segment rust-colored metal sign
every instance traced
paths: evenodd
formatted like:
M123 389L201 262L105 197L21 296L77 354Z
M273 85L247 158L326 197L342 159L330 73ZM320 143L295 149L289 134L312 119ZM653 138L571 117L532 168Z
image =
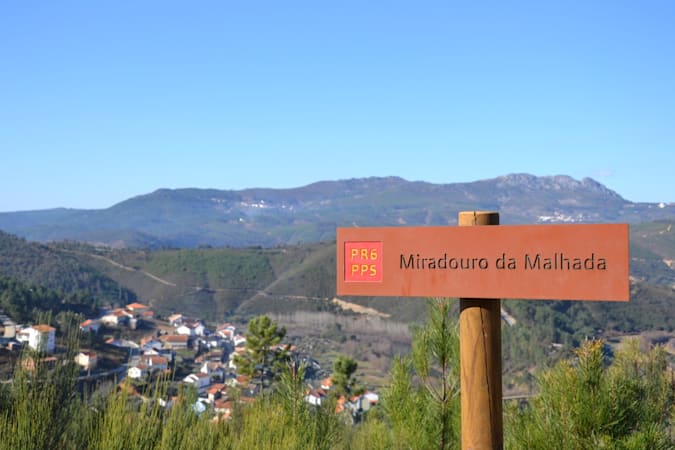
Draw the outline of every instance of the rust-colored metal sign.
M407 227L337 228L337 295L545 299L628 301L630 292L629 277L628 224L576 224L572 225L509 225L478 227Z

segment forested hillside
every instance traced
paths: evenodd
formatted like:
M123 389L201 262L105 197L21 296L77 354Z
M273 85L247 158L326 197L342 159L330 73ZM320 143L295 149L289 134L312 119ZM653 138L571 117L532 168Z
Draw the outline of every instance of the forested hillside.
M83 262L75 255L61 250L52 246L29 242L6 233L0 231L0 275L18 280L24 283L41 286L59 292L65 296L74 296L86 298L88 302L101 301L130 301L135 298L135 294L120 284Z
M331 300L335 293L335 243L321 243L269 248L249 248L243 249L217 248L154 250L111 249L68 243L56 246L61 251L70 254L136 293L141 298L154 301L154 307L167 312L179 308L189 307L196 302L210 314L264 313L275 308L276 303L284 302L284 309L308 308L314 311L323 300ZM597 328L633 331L651 325L660 328L670 328L673 314L669 314L675 281L675 270L669 265L675 258L673 221L662 221L631 226L631 253L632 300L627 304L608 304L600 302L571 303L567 302L526 302L529 308L550 307L566 315L574 314L575 321L582 322L581 316L586 315L589 326L577 327L589 332L594 320ZM419 303L389 298L367 298L355 297L347 300L372 307L390 315L396 320L411 321L421 316ZM522 315L524 319L533 315L523 309Z
M149 305L161 316L179 312L216 321L241 320L260 314L293 315L296 311L311 314L325 313L347 317L354 314L335 302L335 243L320 243L268 248L255 247L240 249L226 248L172 249L159 250L135 249L114 249L71 242L46 245L33 243L2 233L0 237L0 274L30 285L45 286L69 303L93 306L102 303L125 303L137 299ZM627 303L507 300L503 302L503 309L515 319L515 324L504 326L504 355L507 371L524 370L535 364L568 356L571 349L590 337L605 337L612 340L615 336L649 331L671 333L675 330L675 272L672 265L675 255L673 221L661 221L631 226L631 301ZM340 299L357 308L369 308L384 320L403 327L424 321L426 312L424 299L406 298L354 297ZM325 349L336 349L348 344L344 339L360 335L352 329L348 335L340 328L322 326L312 331L331 340ZM302 323L295 324L302 333L312 333L311 327L326 319L307 315ZM377 358L371 354L376 340L373 335L372 345L363 343L358 346L364 358ZM27 297L27 306L12 305L23 317L34 305ZM392 347L385 356L389 359L395 355Z

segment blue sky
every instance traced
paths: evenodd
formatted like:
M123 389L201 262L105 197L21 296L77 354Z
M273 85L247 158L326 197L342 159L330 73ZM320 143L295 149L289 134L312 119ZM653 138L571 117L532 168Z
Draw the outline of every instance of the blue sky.
M675 202L675 1L469 2L365 2L361 1L321 2L22 1L0 3L0 212L58 207L103 208L133 196L164 188L194 187L236 189L251 187L295 187L321 180L392 175L438 183L470 181L517 172L594 178L632 201Z

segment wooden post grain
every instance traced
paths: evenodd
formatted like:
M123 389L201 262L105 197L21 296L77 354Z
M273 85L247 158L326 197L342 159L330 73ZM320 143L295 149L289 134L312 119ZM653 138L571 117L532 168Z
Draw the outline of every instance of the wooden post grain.
M502 355L501 350L501 299L478 299L460 298L460 354L461 440L463 450L503 449L502 387L501 366ZM458 226L499 225L499 214L495 212L468 211L459 213Z

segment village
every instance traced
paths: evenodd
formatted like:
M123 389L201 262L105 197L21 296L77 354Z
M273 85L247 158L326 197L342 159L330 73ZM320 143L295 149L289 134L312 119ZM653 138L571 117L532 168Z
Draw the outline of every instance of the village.
M193 390L196 399L191 409L197 414L209 414L214 421L230 419L235 407L255 402L257 397L271 391L274 373L264 368L254 376L243 374L237 363L237 356L244 356L251 351L247 345L246 331L231 323L222 323L210 328L200 319L175 313L165 318L157 317L149 306L136 302L120 307L101 310L98 317L85 320L79 324L80 346L73 356L66 351L64 338L57 339L57 328L46 324L18 325L7 315L0 314L2 329L0 344L5 350L21 356L18 360L24 370L35 370L36 364L43 364L49 368L72 361L80 367L78 382L94 386L109 383L144 401L152 398L159 381L169 386L158 400L165 408L170 408L181 390ZM364 413L377 405L380 396L372 390L361 390L350 395L335 395L333 378L311 355L297 352L294 345L279 343L269 351L284 351L289 367L303 367L304 400L313 407L320 407L332 393L335 397L335 412L344 416L350 424L358 422ZM21 352L28 348L33 352Z

